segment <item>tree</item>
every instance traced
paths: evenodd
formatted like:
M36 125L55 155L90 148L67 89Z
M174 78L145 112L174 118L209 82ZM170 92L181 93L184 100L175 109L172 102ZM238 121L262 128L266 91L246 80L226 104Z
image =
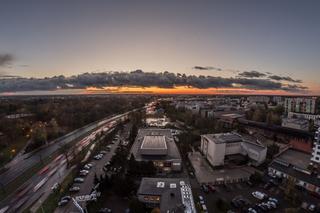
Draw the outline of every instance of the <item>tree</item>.
M268 145L267 148L267 157L268 159L272 159L275 155L279 153L280 147L275 143L271 144L273 145Z
M160 209L157 207L153 209L152 209L151 213L161 213Z
M34 126L32 132L32 138L33 142L37 143L38 144L43 144L47 142L47 132L43 123L41 122L40 122L35 125Z
M295 181L291 178L289 178L286 183L286 187L284 191L285 197L288 201L289 201L294 205L299 205L301 201L296 188L295 187Z
M129 202L129 204L130 212L135 213L147 212L146 211L146 209L145 205L136 198L132 198Z
M223 199L219 198L216 202L216 207L220 210L224 212L227 211L228 207L228 205Z
M71 147L72 146L68 143L66 144L64 144L59 147L59 152L63 154L66 160L67 166L68 169L70 165L69 156L69 150Z
M55 138L59 136L59 128L60 128L55 118L52 118L49 123L48 126L49 131L48 132L48 138L52 138L51 139Z
M250 175L250 181L256 184L263 182L262 181L262 175L260 173L256 172Z

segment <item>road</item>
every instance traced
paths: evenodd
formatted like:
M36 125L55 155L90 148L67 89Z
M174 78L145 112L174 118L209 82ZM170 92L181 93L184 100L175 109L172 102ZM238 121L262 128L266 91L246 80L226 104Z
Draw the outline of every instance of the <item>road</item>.
M15 162L10 163L10 167L8 171L0 175L0 180L3 185L5 185L9 183L28 169L40 162L40 157L43 159L49 156L59 149L63 145L82 137L92 132L89 136L79 140L73 147L76 151L80 152L84 147L88 146L98 133L108 130L116 124L120 120L127 117L128 114L139 109L137 109L111 117L106 118L102 120L88 125L72 132L58 139L53 143L33 154L26 159L20 158L15 159ZM0 202L0 213L3 207L7 207L11 208L5 212L22 212L23 209L28 207L44 195L48 195L52 185L56 182L61 182L66 175L67 172L65 167L66 161L63 155L61 155L47 165L44 165L43 169L28 180L5 199ZM41 187L36 185L40 183Z
M96 160L92 162L94 166L91 168L90 172L85 178L85 179L84 183L79 184L80 188L80 190L78 193L72 194L73 197L81 195L89 195L94 185L93 183L94 181L94 176L96 173L99 178L101 174L105 174L104 173L102 169L106 162L110 161L112 157L115 153L118 146L120 142L119 143L119 139L115 144L111 145L112 146L110 151L106 154L105 154L101 160ZM76 212L78 213L79 211L74 205L71 201L66 206L62 207L58 207L55 211L55 213L67 213ZM83 202L82 205L86 205Z

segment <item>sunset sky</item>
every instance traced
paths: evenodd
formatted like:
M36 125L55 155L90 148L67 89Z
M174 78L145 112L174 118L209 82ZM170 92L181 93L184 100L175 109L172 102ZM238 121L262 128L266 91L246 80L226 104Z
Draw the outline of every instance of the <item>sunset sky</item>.
M148 72L161 72L184 73L188 75L207 75L226 78L235 77L246 71L256 71L271 76L289 77L299 82L293 83L308 88L307 94L320 94L320 1L312 0L271 0L267 1L247 0L199 0L189 1L163 0L155 1L145 0L111 1L105 0L75 1L71 0L37 1L30 0L26 1L4 0L0 4L0 77L10 75L40 78L58 75L70 76L88 72L125 71L129 72L138 69ZM284 91L264 90L265 93L281 93Z

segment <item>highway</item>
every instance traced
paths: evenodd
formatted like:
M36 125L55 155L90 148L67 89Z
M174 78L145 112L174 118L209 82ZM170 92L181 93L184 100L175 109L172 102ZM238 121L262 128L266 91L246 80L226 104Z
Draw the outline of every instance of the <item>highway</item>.
M3 185L5 185L9 183L20 175L25 171L40 162L40 156L43 159L51 155L58 150L61 146L66 144L79 138L79 141L72 147L75 151L70 151L68 156L71 158L87 146L94 140L96 135L103 131L108 131L117 124L117 121L127 118L128 114L139 109L133 110L125 113L110 117L104 119L90 124L74 131L56 140L45 147L29 156L29 154L25 154L24 157L19 157L9 164L10 168L4 173L0 175L0 180ZM17 188L15 192L7 196L8 197L0 202L0 213L4 209L8 207L9 209L3 212L21 212L40 198L44 199L44 197L49 195L52 185L57 182L61 182L67 174L69 170L66 167L66 160L64 155L60 155L48 164L43 166L43 168L39 172L35 174L21 186ZM89 136L85 137L84 136L89 134Z

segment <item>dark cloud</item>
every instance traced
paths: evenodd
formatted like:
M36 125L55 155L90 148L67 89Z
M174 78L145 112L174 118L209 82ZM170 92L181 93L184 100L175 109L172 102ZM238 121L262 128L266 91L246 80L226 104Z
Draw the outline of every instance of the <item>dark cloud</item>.
M264 77L267 75L264 73L253 70L251 71L244 71L238 74L239 77L252 78L259 78Z
M3 66L5 66L11 63L13 60L14 59L12 55L10 54L0 54L0 67Z
M288 76L286 77L275 75L271 75L267 78L277 81L284 81L296 83L302 83L302 80L298 80L297 78L297 80L293 79L292 78Z
M289 85L283 86L282 90L283 89L284 91L297 92L304 92L302 91L306 92L308 89L308 87L300 85L292 84L293 85Z
M229 78L199 75L201 76L171 73L167 71L162 73L148 72L144 72L140 70L129 72L114 72L92 73L86 73L79 75L69 77L61 76L57 76L49 78L12 78L0 79L0 92L5 92L39 90L52 90L58 88L70 88L66 85L71 85L75 88L97 87L120 86L137 86L144 87L155 86L163 88L172 88L176 86L190 86L198 88L245 88L259 90L284 90L288 91L293 90L297 91L307 89L301 86L291 86L285 85L280 82L276 82L269 79L237 78Z
M222 71L222 69L220 68L209 66L194 66L193 69L200 70L209 70Z

